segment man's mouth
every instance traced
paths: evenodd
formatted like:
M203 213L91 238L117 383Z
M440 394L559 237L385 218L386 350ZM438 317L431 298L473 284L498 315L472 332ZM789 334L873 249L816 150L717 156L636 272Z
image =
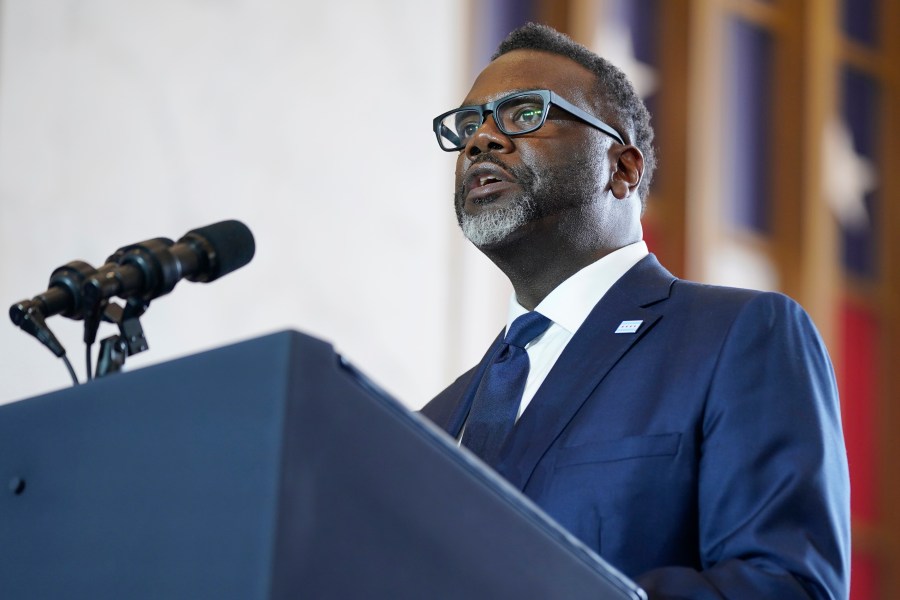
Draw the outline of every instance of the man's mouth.
M492 200L495 195L516 183L514 177L505 170L497 165L490 163L481 163L470 168L464 179L464 196L466 200L478 203L482 203Z
M497 177L491 176L482 176L477 179L477 184L473 185L473 189L475 188L484 186L493 183L503 181Z

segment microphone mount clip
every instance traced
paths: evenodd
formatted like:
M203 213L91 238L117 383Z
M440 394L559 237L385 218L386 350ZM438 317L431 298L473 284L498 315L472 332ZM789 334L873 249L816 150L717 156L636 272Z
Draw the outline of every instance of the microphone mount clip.
M103 313L103 321L114 323L119 327L119 335L109 336L101 341L95 377L99 378L109 374L121 371L127 357L144 351L149 348L144 332L139 320L150 304L138 297L131 297L127 302L124 308L114 303L108 303Z

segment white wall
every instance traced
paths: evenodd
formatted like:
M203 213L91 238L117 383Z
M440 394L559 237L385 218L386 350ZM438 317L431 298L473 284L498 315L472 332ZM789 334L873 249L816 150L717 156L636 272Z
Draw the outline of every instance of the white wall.
M177 238L188 230L227 218L242 219L255 233L258 254L249 266L209 285L182 282L171 295L156 300L142 321L151 349L127 362L133 368L283 328L295 328L328 340L405 403L416 408L475 361L502 325L507 291L501 275L462 241L452 214L452 156L439 151L430 132L431 117L460 101L466 89L464 5L453 0L400 0L317 2L290 0L157 0L148 3L113 0L4 0L0 34L0 297L2 308L44 290L52 269L76 258L97 266L120 245L160 236ZM69 380L62 362L4 318L0 323L0 403L65 386ZM49 321L83 378L81 324L57 316ZM115 333L106 324L99 337Z

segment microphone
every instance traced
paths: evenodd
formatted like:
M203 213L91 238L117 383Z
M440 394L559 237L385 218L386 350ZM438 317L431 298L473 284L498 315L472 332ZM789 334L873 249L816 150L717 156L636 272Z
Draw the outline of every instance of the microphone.
M248 227L238 220L227 220L189 231L174 244L169 238L155 238L120 248L107 259L107 263L85 281L82 288L84 305L82 315L96 309L100 302L113 296L129 299L135 298L145 303L171 292L181 279L197 282L211 282L249 263L255 252L254 238Z
M51 275L47 290L29 300L23 300L11 306L9 310L9 316L15 325L36 338L60 359L65 356L65 349L45 323L45 318L58 314L77 320L84 318L84 305L82 301L82 288L86 279L95 274L97 270L85 262L76 260L55 269Z
M249 263L255 252L255 241L248 227L237 220L228 220L191 230L175 243L167 238L156 238L119 248L99 270L82 261L73 261L53 271L47 290L31 299L18 302L10 307L9 314L14 324L36 338L64 361L75 384L79 382L64 349L46 324L45 318L58 314L77 320L85 320L84 339L87 349L87 372L90 380L90 347L94 342L101 318L118 323L123 336L127 339L122 351L129 355L148 349L138 319L151 300L171 292L180 279L201 282L211 282ZM106 301L114 295L127 300L125 309ZM118 369L124 361L124 354L115 361L117 367L104 370L110 372Z
M25 319L36 311L44 318L59 314L78 321L83 318L82 288L86 280L98 272L92 266L85 262L76 260L59 267L52 272L47 290L29 300L23 300L11 306L9 312L12 322L17 326L22 327Z

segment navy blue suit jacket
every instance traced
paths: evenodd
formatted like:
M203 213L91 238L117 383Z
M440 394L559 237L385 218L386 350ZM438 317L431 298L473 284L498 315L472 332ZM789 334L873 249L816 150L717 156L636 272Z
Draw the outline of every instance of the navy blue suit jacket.
M791 299L778 294L703 285L676 279L650 255L638 263L607 292L569 343L512 432L498 464L498 472L595 551L639 583L652 598L739 599L847 598L849 583L849 482L834 375L823 344L805 312ZM453 436L459 436L487 359L432 400L421 412ZM636 334L613 333L623 320L643 320ZM485 355L490 357L501 335Z

